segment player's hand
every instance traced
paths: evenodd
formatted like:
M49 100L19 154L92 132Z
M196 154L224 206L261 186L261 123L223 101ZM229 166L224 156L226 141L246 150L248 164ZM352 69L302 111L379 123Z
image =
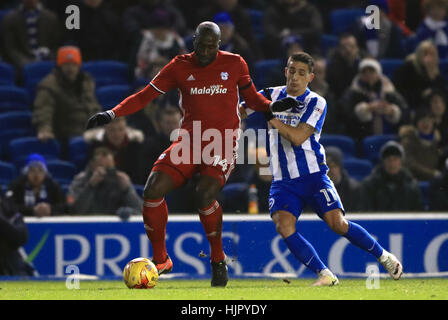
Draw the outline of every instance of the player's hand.
M97 126L101 126L107 124L113 120L115 116L113 112L114 111L108 110L110 111L101 112L96 114L89 118L86 128L89 129L93 128Z
M272 112L281 112L290 109L290 108L299 107L299 103L296 99L289 97L287 97L282 99L271 103L270 108Z
M272 112L273 111L269 111L267 112L263 112L263 116L264 116L267 122L268 122L273 119L275 118L275 117Z

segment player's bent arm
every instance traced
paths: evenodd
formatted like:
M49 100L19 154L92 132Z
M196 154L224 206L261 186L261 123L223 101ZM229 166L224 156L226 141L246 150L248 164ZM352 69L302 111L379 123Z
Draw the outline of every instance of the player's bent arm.
M150 84L145 87L145 88L134 94L130 96L125 99L111 110L115 117L126 116L134 113L142 109L150 102L162 93L158 91Z
M267 99L264 95L258 92L257 91L253 83L251 81L248 85L241 88L240 89L241 94L247 106L251 109L255 111L266 112L270 111L270 109L271 101Z
M277 129L280 135L289 141L295 146L299 146L305 142L314 132L315 128L310 125L306 123L301 123L296 127L291 126L284 123L278 119L275 118L269 121L269 122L273 127Z

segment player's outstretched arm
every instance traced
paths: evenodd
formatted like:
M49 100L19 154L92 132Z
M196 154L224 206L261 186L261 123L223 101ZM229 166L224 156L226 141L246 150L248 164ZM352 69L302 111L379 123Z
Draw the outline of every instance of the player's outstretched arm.
M95 127L100 126L107 124L115 118L115 114L112 110L108 110L108 111L97 113L90 117L88 120L87 124L86 129L90 129Z
M310 125L306 123L301 123L296 127L285 124L280 120L273 117L269 122L273 127L277 129L280 135L289 141L295 146L299 146L305 142L314 132L315 128Z
M240 89L243 98L249 108L256 111L265 112L281 112L289 109L294 107L298 107L299 105L298 101L294 98L288 97L273 102L269 100L262 94L256 91L256 89L252 82L246 87Z

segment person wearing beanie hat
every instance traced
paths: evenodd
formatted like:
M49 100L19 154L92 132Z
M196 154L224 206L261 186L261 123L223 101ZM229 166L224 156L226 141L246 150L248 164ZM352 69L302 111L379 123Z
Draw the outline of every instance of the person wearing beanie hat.
M422 196L419 188L417 182L409 171L403 167L403 162L406 157L402 145L395 141L388 141L380 150L379 156L381 161L373 170L370 176L363 180L361 185L360 208L361 211L375 212L397 212L418 211L423 210Z
M406 120L408 116L408 107L406 102L402 96L398 93L390 80L382 73L382 69L380 64L376 59L370 58L365 58L359 64L358 73L353 80L351 86L346 91L341 98L340 105L343 111L347 134L353 136L360 142L366 136L378 134L396 134L401 122Z
M65 196L63 191L59 184L52 178L47 169L46 160L41 154L35 153L29 155L22 170L22 174L11 183L6 193L14 204L24 216L36 216L41 217L62 214L65 210Z
M46 141L55 138L61 143L62 158L67 152L68 144L68 140L73 137L82 135L85 128L85 123L92 112L97 112L102 109L96 100L95 82L92 76L81 70L82 56L80 49L74 46L63 46L58 49L57 53L56 66L53 71L40 81L37 86L36 95L32 116L32 124L37 130L37 138L42 141Z

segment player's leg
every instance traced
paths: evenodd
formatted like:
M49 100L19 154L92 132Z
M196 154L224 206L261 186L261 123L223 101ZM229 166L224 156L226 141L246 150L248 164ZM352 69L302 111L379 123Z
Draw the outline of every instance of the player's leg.
M402 265L395 256L384 249L361 225L345 219L341 210L339 209L334 209L324 214L323 218L324 220L334 232L348 239L351 243L369 253L373 255L385 268L396 281L401 277L402 271Z
M152 171L148 178L144 189L143 198L143 219L146 233L151 243L153 251L153 261L157 267L160 274L171 271L172 267L172 263L168 256L165 242L167 219L168 221L168 210L166 202L164 198L168 192L174 189L174 184L170 176L166 173L162 171Z
M223 212L222 208L216 200L216 198L222 188L222 184L220 180L208 175L202 175L201 174L195 189L195 200L201 222L210 246L210 254L212 270L212 286L225 286L228 280L227 267L225 260L225 254L223 250L222 239L222 230Z

